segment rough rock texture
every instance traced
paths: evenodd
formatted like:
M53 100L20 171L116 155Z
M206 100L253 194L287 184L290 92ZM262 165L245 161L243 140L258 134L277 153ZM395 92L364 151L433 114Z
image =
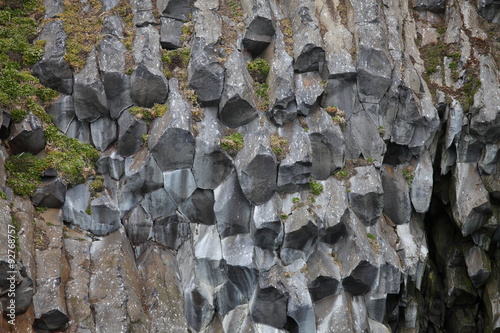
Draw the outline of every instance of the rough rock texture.
M45 55L30 69L42 84L62 93L54 102L39 100L63 134L93 145L101 153L94 170L85 169L83 184L65 183L65 176L46 173L31 199L18 197L10 181L17 171L9 170L9 155L30 153L42 158L55 147L44 135L46 117L35 111L19 122L14 111L2 104L0 114L0 241L5 247L0 253L0 332L186 332L500 332L500 226L498 211L500 204L500 84L498 79L499 1L382 0L294 0L102 1L102 12L96 15L92 34L101 36L81 60L85 67L76 71L65 61L66 49L76 37L61 0L44 0L44 23L36 40L45 40ZM271 66L265 82L257 86L248 73L247 62L260 57ZM16 328L8 324L10 271L15 271ZM15 261L9 256L8 245L17 246ZM95 4L84 3L82 18ZM136 114L128 112L132 106L144 107ZM166 105L165 115L155 114Z

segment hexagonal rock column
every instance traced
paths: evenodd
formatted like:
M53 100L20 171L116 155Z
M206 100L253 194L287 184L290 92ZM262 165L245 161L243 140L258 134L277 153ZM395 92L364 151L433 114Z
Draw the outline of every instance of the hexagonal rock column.
M456 224L460 229L464 237L479 229L488 220L492 213L488 192L484 186L477 169L477 163L457 163L452 175L450 193L450 198L454 220Z
M382 213L384 202L384 193L379 172L372 166L355 168L357 174L351 178L350 177L351 190L348 194L349 201L352 206L352 209L360 219L364 225L368 226L376 223Z
M242 42L244 47L251 53L254 55L260 54L271 42L275 31L272 20L273 20L270 6L268 0L243 0L241 4L247 17L246 23L247 23L246 31Z
M491 262L486 252L481 248L477 246L472 246L464 251L465 262L467 267L467 271L470 278L475 287L479 288L484 285L487 281L492 272L491 266Z
M61 208L65 201L67 187L60 178L53 178L43 182L43 187L37 187L34 195L31 199L35 206L41 206L51 208Z
M156 3L158 10L162 17L167 17L182 21L189 21L194 0L158 0Z
M120 227L121 223L120 216L120 212L116 201L107 195L105 193L99 197L91 201L90 205L92 214L92 222L90 230L94 234L100 236L106 235L116 230Z
M171 79L169 84L170 88L170 92L167 104L168 108L166 114L160 118L155 120L151 129L148 141L148 147L159 166L162 171L167 171L192 167L194 157L195 141L191 131L191 114L190 105L183 99L178 90L178 81L175 79Z
M324 56L323 41L321 37L319 26L315 12L315 6L314 2L305 0L291 2L286 9L292 22L293 35L294 47L293 45L294 67L295 71L300 73L304 72L317 71L321 69L324 62Z
M316 72L309 72L305 73L298 73L294 75L295 87L295 91L297 107L297 112L302 115L307 116L310 110L313 106L318 100L325 90L323 85L321 76Z
M161 104L165 102L169 89L167 80L162 71L160 48L160 38L158 30L150 25L136 29L137 35L135 39L133 48L135 61L137 65L131 77L131 95L132 99L136 105L144 107L151 107L156 103Z
M119 154L125 156L130 156L134 154L139 151L143 143L143 135L147 133L147 124L143 120L139 119L126 110L118 117L118 141L117 145Z
M332 251L329 247L322 243L318 243L316 248L307 261L307 270L308 272L307 277L309 293L310 293L312 301L315 302L340 292L340 283L341 279L340 270L340 266L336 263L332 257L331 252Z
M28 152L33 154L37 154L45 148L45 136L41 120L36 116L30 112L22 121L13 125L11 130L10 135L7 139L12 154L18 154L24 152Z
M233 172L214 192L215 201L214 208L217 226L219 232L221 237L225 237L241 233L246 233L250 231L251 205L243 193L239 184L236 172Z
M309 129L309 138L311 143L312 153L310 158L312 163L311 176L316 179L321 180L328 178L333 171L338 168L342 168L344 164L345 144L344 136L338 124L334 124L332 118L323 109L319 108L311 112L310 116L306 118Z
M403 175L401 168L394 168L389 165L384 165L381 169L381 177L384 194L384 206L383 211L391 220L394 224L403 224L409 222L412 214L412 208L410 200L408 180Z
M124 226L132 245L138 246L146 242L150 238L151 238L153 222L150 216L141 205L135 205L127 214L123 219L122 223Z
M261 131L254 132L250 130L245 136L245 145L238 155L236 162L236 168L243 193L244 193L248 200L257 205L267 202L273 195L276 189L277 167L276 159L269 145L269 138Z
M66 54L65 44L67 36L63 29L63 24L62 20L53 20L46 23L39 38L41 40L46 40L44 56L40 61L33 66L33 75L39 78L42 84L55 90L63 94L70 95L73 91L73 73L68 63L64 58L65 52Z
M213 190L196 189L189 198L182 203L179 207L179 211L192 223L199 223L203 224L212 225L216 223L216 218L214 210L214 206L215 202Z
M258 116L253 100L251 80L247 70L245 61L241 52L235 50L231 54L224 65L226 70L226 74L224 88L219 106L219 117L221 122L225 125L231 128L235 128L249 123Z
M278 194L275 194L270 200L265 203L254 208L251 227L251 233L255 246L258 246L264 249L276 250L282 242L283 228L279 214L280 214L282 202Z
M415 173L411 188L411 201L414 208L416 212L420 213L424 213L428 211L430 204L432 195L433 185L433 168L430 153L426 151L421 155L416 168L415 169Z
M156 242L165 246L175 251L179 249L183 242L189 239L190 231L190 221L183 215L176 211L169 215L165 216L159 218L154 221L153 230L153 238Z
M342 183L343 182L331 177L324 182L324 190L316 199L317 205L321 207L315 210L321 222L319 232L320 241L330 244L334 244L343 236L347 235L346 224L349 218L349 209L346 189Z
M117 136L117 128L116 123L113 119L106 117L101 117L91 123L90 126L93 144L99 151L103 151L107 149L110 144L116 140Z

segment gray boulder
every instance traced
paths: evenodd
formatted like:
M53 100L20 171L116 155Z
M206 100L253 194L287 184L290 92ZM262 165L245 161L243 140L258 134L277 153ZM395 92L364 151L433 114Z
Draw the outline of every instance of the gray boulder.
M139 1L135 0L136 1L131 1L131 6L133 14L134 14L133 19L133 23L136 27L140 28L142 27L158 25L157 20L153 12L153 4L151 0L143 0Z
M165 189L176 204L180 204L190 197L196 189L196 186L194 178L190 169L179 169L181 170L167 171L163 173L164 183L164 187Z
M125 23L121 17L119 16L109 16L105 18L104 17L103 24L102 33L106 35L112 35L116 37L121 38L123 37L123 32L125 28Z
M294 82L295 90L295 94L297 106L297 112L302 115L307 116L310 110L317 102L319 98L324 92L324 88L321 77L317 72L309 72L305 73L298 73L294 75L295 83ZM330 104L333 105L338 105L336 104Z
M66 195L65 201L62 209L63 217L63 221L72 224L76 225L82 228L82 229L89 230L91 226L91 216L87 213L87 209L90 202L90 193L88 184L79 184L67 190Z
M496 23L500 22L500 17L499 12L500 8L500 4L493 0L479 0L477 3L478 11L481 16L485 18L489 21Z
M308 133L312 151L311 156L311 176L316 179L321 180L327 179L333 171L338 168L342 168L344 164L345 144L344 136L338 124L334 124L331 118L323 109L319 108L314 111L306 118L309 129Z
M54 178L48 180L43 183L42 187L37 187L35 193L31 199L35 206L41 206L49 208L61 208L65 201L67 187L60 178Z
M258 115L253 101L251 79L246 68L246 64L240 51L234 51L228 58L225 64L226 72L226 76L222 95L219 106L219 117L221 122L225 125L231 128L235 128L249 123L256 118Z
M190 229L189 220L183 215L176 211L168 216L164 216L159 218L154 221L153 230L153 234L154 240L158 243L163 245L175 251L179 249L182 244L189 238L190 233Z
M55 101L48 109L47 112L52 118L53 123L64 133L67 133L72 123L75 118L75 110L74 106L73 97L68 95L63 95Z
M125 156L129 156L133 155L139 151L141 147L144 143L143 135L147 134L147 124L143 120L139 119L126 110L126 111L121 114L117 121L118 125L118 133L117 152L121 155Z
M386 148L385 143L379 133L379 128L376 122L373 122L372 115L378 113L380 106L375 104L367 105L362 106L358 104L355 109L352 115L347 122L345 137L346 147L346 158L357 158L362 155L366 158L371 158L376 161L382 161ZM367 111L364 110L369 107L373 108L373 110Z
M309 293L313 302L316 302L327 297L340 293L341 282L340 267L336 262L332 260L331 253L331 249L323 243L318 243L316 248L307 261L307 277Z
M74 90L73 94L76 117L81 121L89 121L91 122L102 116L109 116L109 110L107 107L107 101L102 82L99 73L97 65L97 59L95 49L89 55L86 65L75 77Z
M212 294L207 285L201 283L197 284L192 283L188 289L184 289L184 314L189 326L194 330L198 332L201 331L208 326L214 317L215 311Z
M197 187L207 189L214 189L224 181L234 169L233 162L230 156L219 146L202 140L198 138L196 141L196 147L193 165L193 174L195 178ZM207 172L208 169L211 172Z
M149 239L152 238L152 234L153 222L151 218L141 205L137 205L129 211L122 221L128 236L133 246L138 246L144 243Z
M125 173L122 182L123 180L122 192L124 193L128 192L136 194L143 194L163 187L163 176L161 171L152 155L148 153L147 149L142 149L135 156L126 158L124 168Z
M324 192L317 197L316 202L323 208L321 212L317 208L317 212L322 223L319 232L320 241L330 244L335 244L339 239L347 234L346 225L348 222L349 216L348 201L346 193L346 189L343 185L342 182L334 178L330 177L324 184Z
M183 47L183 42L181 41L182 29L183 24L181 21L174 19L165 17L161 17L161 27L160 31L161 37L160 42L162 49L175 49Z
M492 272L490 259L486 253L483 249L477 246L472 246L464 251L465 262L467 267L467 272L473 284L477 288L482 287L487 281Z
M42 122L38 117L30 112L21 122L14 124L11 128L10 134L7 140L10 150L12 154L19 154L23 152L28 152L32 154L37 154L45 148L45 136Z
M166 171L187 168L191 168L193 164L195 144L194 138L191 132L191 112L189 103L186 102L178 91L178 83L176 79L171 79L169 84L171 92L167 101L168 111L165 115L155 121L151 129L148 141L148 146L152 155L156 160L161 170Z
M381 177L383 190L384 194L383 199L384 204L383 213L389 217L394 224L404 224L410 222L412 211L410 196L409 185L407 180L404 176L401 168L394 168L388 165L384 165L381 169Z
M478 167L482 174L488 174L490 175L495 173L497 169L497 163L499 155L500 146L497 144L486 144L483 149L481 157L478 164Z
M186 21L190 20L190 16L194 0L189 0L185 1L181 0L160 0L156 2L158 10L163 17L167 17L175 19L181 21Z
M429 152L424 152L420 157L417 167L415 169L414 176L413 180L411 184L411 201L414 208L417 213L424 213L428 211L430 204L432 195L433 185L433 168L431 158Z
M148 193L144 195L144 199L142 200L141 205L144 209L150 215L153 220L155 220L160 217L167 216L173 213L176 209L175 203L164 189L162 188L153 191Z
M214 206L215 200L213 191L211 190L196 189L189 198L182 203L179 207L180 212L192 223L199 223L208 225L212 225L216 224L216 216L214 210Z
M55 20L47 22L39 38L41 40L46 40L44 57L32 67L33 75L39 78L42 84L55 90L63 94L70 95L73 91L73 73L68 63L64 58L65 52L65 44L67 36L63 29L63 24L62 20Z
M263 52L265 49L271 42L275 32L271 10L268 0L246 0L241 3L247 18L246 22L247 24L246 31L242 43L246 50L247 50L255 56Z
M99 197L91 201L90 205L92 214L91 225L88 230L94 234L98 236L103 236L108 234L120 228L121 224L120 215L120 211L116 201L107 195L104 194Z
M264 249L276 250L282 242L283 228L279 214L282 204L279 195L275 194L272 199L261 205L255 207L253 211L251 230L253 241L255 245Z
M110 144L114 142L117 138L117 132L116 123L113 119L106 117L101 117L96 120L90 123L90 127L91 131L93 145L100 151L106 150Z
M131 77L131 96L134 103L139 106L146 107L152 107L155 103L162 104L165 102L168 92L168 83L162 71L160 48L160 36L158 31L153 27L149 25L137 29L137 35L135 39L133 49L135 62L137 65Z
M280 252L280 256L283 263L287 265L298 259L306 260L313 250L318 237L318 227L319 219L314 212L309 212L306 206L298 208L292 212L292 214L286 218L286 222L284 224L284 237Z
M251 205L243 193L240 186L236 172L233 172L214 192L214 196L215 200L214 209L218 231L221 237L225 237L241 233L246 233L250 231Z
M368 226L376 223L381 216L384 205L384 193L380 176L376 169L372 166L355 168L357 174L350 179L350 191L348 194L349 201L352 206L352 209L360 219L364 225Z
M124 158L118 154L115 149L109 149L101 155L101 157L96 163L96 172L100 174L108 174L111 178L115 180L119 180L122 176L124 174L125 162Z

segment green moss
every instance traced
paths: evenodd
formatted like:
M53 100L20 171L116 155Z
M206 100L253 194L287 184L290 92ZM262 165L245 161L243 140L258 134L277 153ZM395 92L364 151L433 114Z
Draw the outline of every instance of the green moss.
M90 183L90 191L93 193L98 192L102 192L104 189L104 181L103 176L96 176L94 180L91 182Z
M254 82L253 84L257 103L259 110L263 111L267 111L268 108L270 104L269 95L269 84L265 83Z
M414 178L414 169L411 165L403 169L402 173L407 182L409 187L411 188L412 183Z
M177 67L186 68L190 62L191 52L190 48L180 48L173 50L164 50L162 56L162 61L168 65L168 66L173 68Z
M242 134L237 132L228 135L221 139L221 147L231 156L236 156L238 152L242 149L244 144L244 140Z
M155 119L161 117L165 114L167 110L167 106L164 104L153 104L155 105L151 108L137 107L133 107L129 109L129 113L135 116L139 119L143 120L147 123L149 123Z
M300 198L296 197L292 198L292 203L295 203L293 204L298 203L300 202Z
M346 179L349 175L349 171L345 169L343 169L335 171L334 176L339 179Z
M4 200L7 200L7 196L5 192L1 191L0 192L0 198Z
M286 220L288 217L288 215L286 214L280 214L280 219L282 220Z
M274 134L270 136L270 145L272 150L276 156L277 160L281 161L285 158L289 151L289 141L284 138L278 135Z
M317 195L321 194L323 192L324 186L319 183L315 181L311 181L310 183L309 181L309 188L312 194Z
M371 233L369 233L368 232L367 237L372 240L376 240L376 236Z
M266 80L270 70L269 62L265 59L255 59L253 60L248 62L247 65L247 69L254 80L255 82L264 83Z

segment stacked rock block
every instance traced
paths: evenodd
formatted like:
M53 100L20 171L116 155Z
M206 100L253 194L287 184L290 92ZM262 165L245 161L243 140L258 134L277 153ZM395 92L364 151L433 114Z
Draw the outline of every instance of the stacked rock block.
M29 238L19 240L26 274L19 278L18 292L35 287L19 309L19 320L40 329L91 332L350 332L498 331L500 327L498 250L500 189L498 164L500 87L493 40L499 28L484 21L468 1L284 0L112 1L100 4L101 36L86 56L80 70L66 60L67 33L62 19L68 3L45 1L47 21L39 37L46 41L44 58L32 68L41 83L62 94L47 111L58 128L68 136L90 143L100 152L95 177L65 190L55 181L38 189L31 200L34 205L52 207L33 226L34 213L28 201L15 197L13 209L2 199L0 214L30 212L20 227ZM32 115L9 129L10 154L44 150L43 125ZM185 76L165 72L164 50L191 49ZM497 5L479 2L479 13L495 23L498 13ZM263 78L256 78L248 64L259 58L270 67Z

